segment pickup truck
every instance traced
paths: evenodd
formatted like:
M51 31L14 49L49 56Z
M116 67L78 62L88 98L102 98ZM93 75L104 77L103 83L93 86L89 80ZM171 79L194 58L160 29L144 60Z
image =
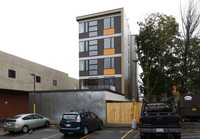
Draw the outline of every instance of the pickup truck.
M143 99L143 104L142 106L140 120L139 119L140 135L141 139L144 139L149 136L154 135L159 136L171 134L173 135L175 139L180 139L181 137L181 119L179 114L178 113L176 106L174 102L174 99L170 99L166 101L156 102L147 102L144 100Z

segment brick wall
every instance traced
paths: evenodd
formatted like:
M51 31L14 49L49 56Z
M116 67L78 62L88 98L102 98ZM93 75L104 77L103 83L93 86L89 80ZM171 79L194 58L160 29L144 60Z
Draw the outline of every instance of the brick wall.
M8 90L4 90L0 89L0 119L4 119L18 114L25 113L29 113L29 94L28 92L16 91Z

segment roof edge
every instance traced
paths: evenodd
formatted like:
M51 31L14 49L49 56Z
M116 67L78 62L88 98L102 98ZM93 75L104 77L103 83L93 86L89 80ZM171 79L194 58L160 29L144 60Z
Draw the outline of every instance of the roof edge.
M84 20L91 18L97 17L101 16L106 15L117 13L123 13L121 12L125 9L123 8L117 8L119 9L115 9L101 12L90 14L76 17L76 19L77 21Z

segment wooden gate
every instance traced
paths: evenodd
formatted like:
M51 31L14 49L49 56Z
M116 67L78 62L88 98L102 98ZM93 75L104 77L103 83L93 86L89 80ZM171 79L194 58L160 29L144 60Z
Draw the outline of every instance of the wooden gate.
M107 102L106 105L106 122L109 123L116 123L131 124L134 117L134 102ZM139 121L140 113L142 104L141 102L137 102L136 105L136 119L138 123Z

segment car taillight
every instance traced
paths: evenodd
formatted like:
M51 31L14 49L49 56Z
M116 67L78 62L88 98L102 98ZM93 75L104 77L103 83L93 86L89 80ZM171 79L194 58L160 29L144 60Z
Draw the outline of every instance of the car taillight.
M62 117L61 115L60 122L62 121Z
M181 127L182 122L181 124L181 118L179 116L178 121L178 123Z
M19 126L19 123L17 122L15 122L15 127Z
M142 126L142 122L140 118L139 121L139 126Z
M81 118L79 114L77 117L77 122L81 122Z

